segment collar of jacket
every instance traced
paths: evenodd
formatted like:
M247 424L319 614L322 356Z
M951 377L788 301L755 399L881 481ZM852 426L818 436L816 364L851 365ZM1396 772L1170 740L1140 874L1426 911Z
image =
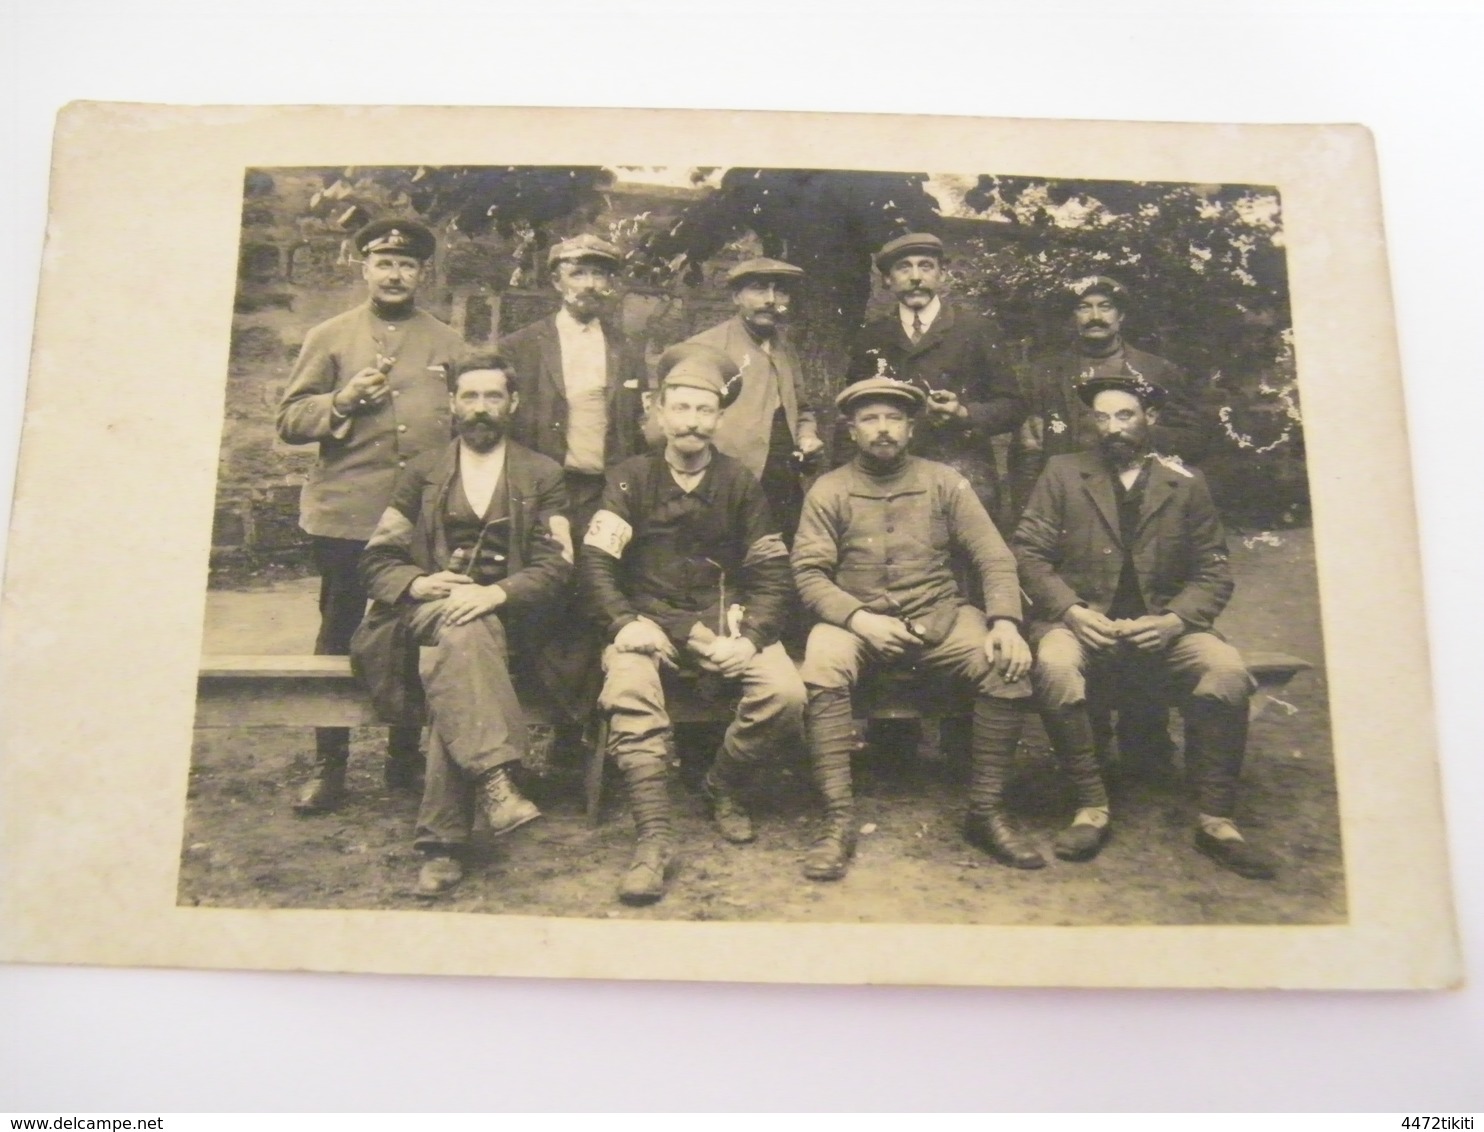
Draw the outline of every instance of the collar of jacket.
M1122 548L1123 543L1113 482L1113 473L1096 450L1075 454L1084 489L1090 496L1114 541ZM1183 489L1188 477L1179 475L1151 454L1146 457L1149 471L1140 512L1138 529L1140 533L1157 512L1166 505L1176 492Z

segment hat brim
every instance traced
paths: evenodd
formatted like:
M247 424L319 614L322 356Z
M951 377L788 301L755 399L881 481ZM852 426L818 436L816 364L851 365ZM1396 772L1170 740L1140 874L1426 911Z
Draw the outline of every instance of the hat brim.
M851 416L861 403L872 401L887 401L905 405L914 415L920 413L926 404L926 398L920 395L914 396L901 390L867 390L836 403L839 411L844 416Z

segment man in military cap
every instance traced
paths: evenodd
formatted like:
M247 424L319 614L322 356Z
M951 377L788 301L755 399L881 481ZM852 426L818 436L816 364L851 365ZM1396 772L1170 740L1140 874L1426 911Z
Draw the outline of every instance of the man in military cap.
M999 329L985 316L943 300L945 252L941 239L928 233L910 233L889 241L875 255L875 265L898 302L890 312L867 323L855 340L846 379L851 383L876 375L890 376L918 387L926 396L926 411L912 440L915 454L950 465L969 481L992 518L1000 515L999 477L991 440L1016 428L1026 416L1016 380L1001 355Z
M1205 452L1206 440L1194 395L1183 372L1167 360L1133 347L1122 336L1129 305L1129 294L1121 282L1104 274L1069 279L1064 290L1074 344L1032 360L1025 385L1031 412L1011 443L1010 465L1018 515L1048 459L1054 455L1090 450L1098 445L1098 429L1077 391L1090 378L1117 377L1142 378L1166 390L1157 425L1151 430L1151 445L1162 454L1196 464ZM1159 772L1167 770L1175 751L1169 735L1167 708L1158 702L1157 689L1140 688L1134 673L1125 673L1119 686L1107 689L1117 700L1117 732L1120 757L1125 768ZM1097 706L1092 713L1101 751L1112 735L1107 707Z
M577 544L602 495L605 468L644 449L642 426L645 373L642 357L627 344L620 328L608 319L622 258L617 246L586 233L553 245L547 256L551 284L562 298L559 311L504 338L498 347L522 376L526 393L515 416L512 436L559 463L566 473L573 541Z
M447 384L457 440L416 458L403 473L361 560L362 575L374 602L352 642L353 660L383 719L402 721L428 716L433 736L414 843L426 856L416 890L420 896L435 897L459 883L475 805L482 807L492 835L504 834L540 816L536 807L519 794L506 769L526 751L527 730L511 676L511 643L525 643L536 619L558 600L571 574L571 559L552 527L566 503L562 472L554 462L506 438L509 418L520 400L514 371L507 359L489 356L467 359ZM419 646L429 646L433 656L425 678L419 677Z
M1089 378L1077 387L1100 437L1096 450L1052 456L1034 490L1012 540L1022 584L1034 608L1035 686L1051 742L1077 785L1077 814L1055 843L1058 856L1079 861L1096 855L1109 835L1108 799L1098 774L1086 704L1089 682L1103 678L1111 663L1142 666L1179 699L1194 741L1186 754L1199 808L1194 845L1219 865L1248 878L1269 878L1277 867L1270 855L1246 841L1234 821L1237 786L1247 738L1248 704L1253 685L1240 654L1213 630L1234 589L1222 526L1201 473L1151 449L1165 391L1145 377L1121 376Z
M318 444L318 458L302 492L300 525L308 534L321 581L319 601L321 619L315 654L343 655L366 609L367 595L356 572L360 554L389 501L400 470L421 453L448 443L450 420L446 380L465 349L457 332L415 306L414 298L436 246L434 235L425 226L404 218L386 218L368 224L353 237L368 292L367 302L308 331L277 413L278 436L287 444ZM316 740L316 773L294 808L303 815L334 810L343 799L350 733L345 728L320 728ZM385 771L388 786L411 786L422 768L417 728L392 728Z
M1008 759L1018 740L1030 687L1031 652L1020 633L1021 604L1014 559L967 480L953 468L908 454L915 426L929 399L917 386L879 375L848 386L836 399L857 450L853 461L820 477L806 497L792 556L794 578L803 603L820 620L810 632L801 674L808 692L807 735L814 780L826 808L825 821L805 860L804 874L814 880L843 878L854 850L856 830L850 760L854 745L851 692L867 662L902 664L967 681L976 691L972 735L972 778L966 834L973 842L994 850L1002 839L1001 816L990 804L994 784L986 777ZM981 583L982 611L962 596L950 561L956 551L971 559Z
M718 450L741 461L761 484L787 543L792 541L802 500L800 477L803 463L823 451L814 416L803 393L801 364L785 327L804 270L778 259L753 258L733 266L726 276L737 315L688 340L718 349L740 368L741 392L723 416L712 441Z
M741 683L741 700L702 787L721 835L736 844L754 840L752 821L740 795L753 767L800 737L804 690L797 671L777 639L792 590L787 552L758 481L739 460L718 451L711 440L737 392L739 369L727 356L705 345L682 343L667 350L658 363L657 417L665 436L664 451L631 458L609 470L602 506L588 527L579 566L580 582L610 641L603 658L606 676L598 708L610 714L610 754L624 776L638 837L636 854L619 890L622 901L646 904L661 898L674 853L667 787L666 734L670 728L660 671L694 666Z
M1168 360L1135 348L1124 339L1123 330L1130 306L1129 292L1121 282L1105 274L1072 278L1065 283L1064 295L1073 342L1069 346L1033 358L1027 374L1026 390L1029 414L1016 435L1010 454L1017 508L1023 506L1042 468L1051 456L1093 449L1099 438L1090 413L1077 393L1079 385L1092 377L1142 377L1167 391L1159 425L1153 430L1152 443L1162 455L1178 457L1186 463L1198 463L1206 448L1207 436L1185 373Z

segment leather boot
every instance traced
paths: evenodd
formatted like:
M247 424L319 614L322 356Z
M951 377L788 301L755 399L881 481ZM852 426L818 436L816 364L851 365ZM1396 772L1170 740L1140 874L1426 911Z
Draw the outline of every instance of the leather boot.
M624 768L626 786L638 838L633 859L620 884L619 895L621 901L632 906L652 904L662 898L667 880L674 867L674 850L670 803L665 765L655 762L635 768Z
M383 770L385 787L390 790L421 790L425 769L425 758L421 750L422 728L396 726L389 728L386 759Z
M492 835L497 836L505 834L541 816L539 809L517 791L503 765L486 772L478 780L478 793Z
M316 731L315 777L303 789L294 806L295 813L306 816L328 813L339 808L346 796L345 783L349 751L349 730L342 728L321 728Z
M803 871L807 878L817 880L843 879L855 850L856 832L851 775L851 757L856 746L849 689L823 688L810 686L806 728L814 782L825 804L826 815L816 839L807 853Z
M1021 736L1026 701L1000 699L981 695L976 698L973 722L969 795L969 813L965 826L966 839L1010 867L1028 869L1044 868L1045 859L1013 824L1004 809L1003 792L1013 766L1013 758Z

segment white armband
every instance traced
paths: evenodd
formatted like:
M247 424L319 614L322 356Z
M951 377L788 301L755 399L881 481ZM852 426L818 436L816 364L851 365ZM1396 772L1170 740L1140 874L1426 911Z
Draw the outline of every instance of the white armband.
M594 516L589 525L584 539L584 545L593 547L606 553L617 559L621 558L633 535L632 526L624 519L608 510L599 510Z

